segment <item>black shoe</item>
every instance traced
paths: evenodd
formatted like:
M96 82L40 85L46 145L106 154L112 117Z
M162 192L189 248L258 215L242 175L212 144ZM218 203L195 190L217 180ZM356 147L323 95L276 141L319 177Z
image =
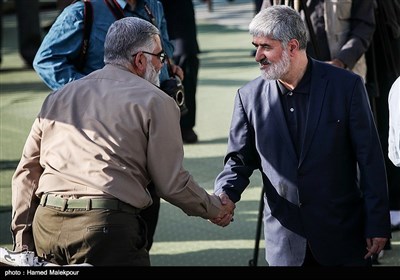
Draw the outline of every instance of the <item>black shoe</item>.
M391 227L391 231L393 232L400 231L400 224L394 225L392 223Z
M391 240L389 239L386 243L383 249L384 250L391 250L392 249L391 244Z
M379 265L381 264L378 259L379 259L379 258L378 254L373 254L371 258L372 258L372 264L375 265Z
M184 129L186 130L182 130L182 139L184 143L196 143L198 141L198 137L196 133L192 130L194 129Z

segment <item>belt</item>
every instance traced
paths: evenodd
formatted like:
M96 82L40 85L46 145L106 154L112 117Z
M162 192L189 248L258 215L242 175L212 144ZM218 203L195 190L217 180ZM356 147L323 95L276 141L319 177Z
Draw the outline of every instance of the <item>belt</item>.
M129 213L134 214L140 214L140 209L123 202L117 199L96 199L69 199L58 197L54 195L45 193L41 196L40 205L44 207L49 206L58 208L62 211L69 209L84 209L88 211L94 209L102 209L115 210Z

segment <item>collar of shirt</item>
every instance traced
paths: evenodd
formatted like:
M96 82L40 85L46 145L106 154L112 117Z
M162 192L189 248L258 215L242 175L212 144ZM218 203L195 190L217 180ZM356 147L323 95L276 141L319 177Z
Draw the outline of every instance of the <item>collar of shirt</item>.
M283 96L290 94L291 92L295 94L303 94L308 95L310 90L311 72L311 62L309 58L308 57L308 62L306 71L296 88L291 91L284 86L278 79L277 81L277 85L280 92Z
M116 0L116 1L120 6L122 10L126 9L130 10L130 6L132 6L125 0ZM141 0L140 0L138 0L136 3L135 8L140 5L145 5L140 3L144 2L143 3L145 2Z
M116 0L116 2L120 5L121 9L125 9L125 8L128 4L129 3L125 0Z

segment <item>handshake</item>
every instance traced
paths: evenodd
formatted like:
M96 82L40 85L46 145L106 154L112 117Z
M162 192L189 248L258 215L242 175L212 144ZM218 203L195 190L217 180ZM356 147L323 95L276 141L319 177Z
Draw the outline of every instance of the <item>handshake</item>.
M220 201L222 205L220 212L217 217L209 219L209 221L219 226L220 226L224 227L229 225L233 220L235 205L230 199L227 194L223 193L222 192L219 196Z

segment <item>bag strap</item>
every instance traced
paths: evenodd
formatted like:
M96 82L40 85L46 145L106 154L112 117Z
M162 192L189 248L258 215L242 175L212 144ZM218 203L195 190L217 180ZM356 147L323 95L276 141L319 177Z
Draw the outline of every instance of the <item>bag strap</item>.
M84 21L83 40L78 60L76 64L76 68L80 71L82 71L84 67L87 58L87 54L89 46L90 35L92 27L93 19L93 9L90 0L83 0L84 4ZM124 13L122 9L118 3L114 0L104 0L105 3L117 20L125 17ZM149 7L145 4L144 8L149 17L152 24L156 26L156 20ZM171 77L172 71L169 59L167 59L168 67L168 71ZM76 0L72 3L79 1L80 0Z
M114 0L104 0L108 7L114 15L116 19L120 19L125 17L123 11L118 3Z
M84 17L83 24L84 22L83 35L83 39L80 51L79 57L75 66L80 71L82 71L86 62L89 45L90 36L92 28L93 22L93 8L90 0L83 0L84 4ZM120 6L115 1L111 0L104 0L108 7L117 19L123 18L124 16L123 12ZM74 0L73 3L74 3L80 0Z
M93 9L90 0L83 0L84 4L84 20L83 39L80 52L78 61L76 65L76 68L80 71L82 71L84 67L86 61L89 45L90 34L91 32L93 20Z

